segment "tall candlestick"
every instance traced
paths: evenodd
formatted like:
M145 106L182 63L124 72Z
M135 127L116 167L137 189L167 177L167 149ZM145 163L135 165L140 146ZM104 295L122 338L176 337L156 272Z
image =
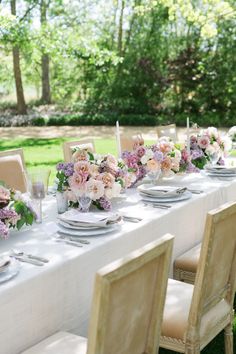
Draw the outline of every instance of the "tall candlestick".
M122 154L121 147L120 132L119 125L119 121L116 121L116 134L117 148L118 158L120 158Z
M189 117L187 117L187 133L186 131L187 139L187 152L190 156L190 137L189 122Z

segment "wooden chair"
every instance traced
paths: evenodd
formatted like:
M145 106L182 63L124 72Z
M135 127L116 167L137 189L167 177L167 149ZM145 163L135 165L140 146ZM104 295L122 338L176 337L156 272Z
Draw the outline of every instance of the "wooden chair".
M125 136L121 136L121 150L124 151L132 151L139 145L144 145L144 140L141 134L137 134L129 137Z
M64 161L67 162L71 162L72 160L73 150L76 148L85 149L91 152L95 152L95 147L93 139L88 139L86 140L74 141L64 142L63 145Z
M233 303L236 279L235 280L236 266L236 239L235 234L236 212L236 203L228 203L219 208L208 213L206 222L204 235L195 283L194 285L174 280L169 280L167 290L167 294L164 312L160 345L161 347L187 354L198 354L218 333L224 329L225 337L225 354L233 354L233 336L232 332L233 310Z
M5 182L8 187L13 188L22 192L26 192L27 190L26 167L23 153L23 149L13 149L15 150L0 151L0 181Z
M103 268L96 274L90 325L89 331L88 344L86 339L75 335L63 332L59 332L27 350L22 354L120 354L156 354L159 346L160 331L165 297L169 264L172 251L173 241L173 236L169 235L165 235L160 239L149 244L131 253L127 256Z
M177 135L176 124L169 124L171 125L159 126L157 128L157 132L158 138L163 137L165 136L170 138L173 142L176 142L177 140Z

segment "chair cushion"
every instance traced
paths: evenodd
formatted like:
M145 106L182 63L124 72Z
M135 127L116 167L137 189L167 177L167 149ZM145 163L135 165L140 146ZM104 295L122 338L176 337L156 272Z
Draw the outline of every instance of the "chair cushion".
M196 273L200 255L201 247L201 243L198 244L198 245L192 248L183 254L175 260L174 265L175 269L183 269L183 270L191 272Z
M0 180L5 181L6 185L22 192L26 192L27 190L27 185L24 171L22 161L20 155L13 155L11 156L5 156L0 158Z
M161 336L169 337L185 341L185 336L187 328L188 319L191 303L194 286L190 284L170 279L169 278L168 283L166 301L164 311ZM215 305L212 309L205 314L202 318L200 329L200 339L207 333L219 322L222 317L229 316L231 311L229 304L222 300Z
M51 336L40 342L34 346L23 352L22 354L86 354L87 350L87 339L76 335L65 332L58 332Z

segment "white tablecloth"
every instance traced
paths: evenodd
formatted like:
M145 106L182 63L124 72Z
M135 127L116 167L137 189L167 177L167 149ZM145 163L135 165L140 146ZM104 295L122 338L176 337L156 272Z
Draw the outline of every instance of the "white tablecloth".
M142 203L135 189L127 191L127 198L116 201L116 208L128 214L142 217L143 221L138 223L124 222L120 230L111 234L90 238L91 243L80 248L56 242L50 233L48 226L52 220L56 221L56 202L54 197L48 197L44 202L44 211L47 215L42 225L37 225L27 230L12 234L9 239L0 241L0 253L8 252L11 248L17 248L33 254L38 254L47 258L51 261L42 267L22 263L20 272L14 279L0 285L0 354L16 354L58 330L66 330L78 334L86 336L87 332L92 294L94 275L99 268L133 250L159 237L168 232L176 235L173 255L173 259L200 241L203 233L206 212L227 201L236 200L236 180L226 181L215 179L209 179L202 175L188 175L184 178L165 182L169 184L177 184L204 190L203 194L195 195L189 200L177 203L169 210L155 209Z

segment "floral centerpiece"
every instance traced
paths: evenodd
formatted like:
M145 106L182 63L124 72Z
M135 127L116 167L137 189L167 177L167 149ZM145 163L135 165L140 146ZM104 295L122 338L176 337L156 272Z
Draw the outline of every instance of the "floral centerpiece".
M228 135L231 140L235 145L236 143L236 126L234 126L230 128L228 132Z
M124 161L128 168L129 172L135 174L135 183L140 180L146 175L158 175L158 172L161 172L163 176L169 176L180 171L180 163L182 156L180 150L176 148L174 143L167 137L164 137L159 139L158 143L150 146L139 146L131 152L127 151L123 151L122 157ZM189 163L186 161L186 165ZM182 170L184 167L182 165Z
M73 162L69 163L59 163L57 166L57 190L61 192L66 191L70 206L78 206L79 198L85 195L91 199L93 205L100 209L109 211L111 208L111 199L120 195L122 187L127 188L131 183L131 182L128 170L122 161L118 161L113 155L97 155L85 150L77 149L73 155Z
M19 230L23 225L31 225L36 218L37 217L32 206L30 198L26 194L22 194L18 191L12 189L8 189L0 184L0 238L7 238L9 235L9 231L11 228L15 228Z
M200 134L196 135L192 135L190 138L190 146L191 160L194 165L199 169L203 169L208 162L220 164L224 164L223 158L227 156L227 154L231 148L232 144L230 140L227 136L222 137L216 128L210 127L201 132Z

